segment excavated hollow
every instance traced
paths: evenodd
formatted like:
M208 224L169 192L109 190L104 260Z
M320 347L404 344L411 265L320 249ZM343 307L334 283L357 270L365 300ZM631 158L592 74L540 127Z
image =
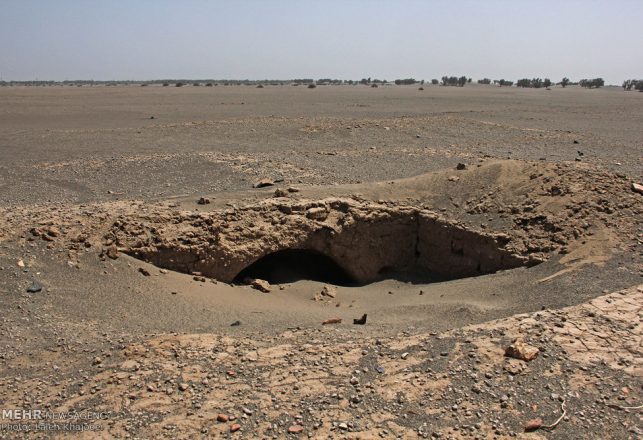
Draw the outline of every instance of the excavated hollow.
M160 267L190 274L198 274L226 282L241 282L245 277L266 278L273 283L310 279L343 285L366 284L386 278L404 278L412 281L425 282L471 277L534 264L534 260L511 251L507 246L509 239L506 235L472 230L461 224L443 219L431 211L411 206L393 207L371 203L367 204L343 199L329 199L321 201L292 203L271 203L220 212L185 214L180 227L165 231L163 227L154 228L150 239L129 247L129 253Z

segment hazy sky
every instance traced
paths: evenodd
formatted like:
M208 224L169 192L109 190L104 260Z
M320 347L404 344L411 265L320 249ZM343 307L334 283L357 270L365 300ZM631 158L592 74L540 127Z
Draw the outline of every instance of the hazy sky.
M368 77L392 80L398 78L431 79L445 74L510 79L538 76L558 80L564 75L576 80L585 77L604 77L607 82L620 84L623 79L643 76L643 0L568 1L486 0L417 1L335 0L316 1L204 0L0 0L0 76L5 80L46 79L101 79L222 78L255 79L324 78L358 79Z

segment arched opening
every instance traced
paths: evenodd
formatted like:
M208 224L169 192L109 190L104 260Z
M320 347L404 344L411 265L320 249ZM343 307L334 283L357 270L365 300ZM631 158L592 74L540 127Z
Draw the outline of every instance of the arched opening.
M357 216L345 224L338 222L337 230L325 227L312 232L298 221L274 225L286 239L283 245L293 247L262 256L264 251L274 246L272 233L263 237L249 236L232 237L229 246L219 246L220 239L215 240L206 235L194 246L148 246L139 251L133 251L134 255L158 266L190 274L197 272L204 276L225 282L244 284L245 278L260 278L275 284L309 280L331 284L357 286L389 279L415 284L423 284L488 274L501 270L533 265L536 261L505 248L506 241L500 240L494 235L467 229L458 224L452 223L412 210L391 213L375 211L364 218ZM235 255L236 249L244 249L243 255Z
M234 279L233 283L241 284L248 278L257 278L265 280L272 284L289 283L304 280L310 280L343 286L347 286L356 284L355 280L340 266L331 258L317 251L298 249L287 249L268 254L242 270Z

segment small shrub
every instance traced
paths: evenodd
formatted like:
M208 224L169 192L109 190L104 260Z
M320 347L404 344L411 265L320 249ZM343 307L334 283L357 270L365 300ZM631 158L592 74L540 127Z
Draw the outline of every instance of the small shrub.
M423 91L425 89L423 87L419 87L418 89L419 91Z
M185 84L181 82L177 82L175 85L175 87L183 87L184 85Z
M164 87L168 87L169 85L169 83L165 82L167 83L163 83L162 86Z
M265 87L261 84L259 84L255 87L258 88L263 88Z
M214 85L212 83L208 83L207 82L206 87L211 87Z
M313 89L317 87L315 84L309 84L308 87L309 89Z
M371 88L378 88L378 84L373 83L372 85L371 83Z

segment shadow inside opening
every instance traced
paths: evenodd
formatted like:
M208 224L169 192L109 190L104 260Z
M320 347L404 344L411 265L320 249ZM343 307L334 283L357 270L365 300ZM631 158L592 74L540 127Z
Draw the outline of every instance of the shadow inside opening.
M354 286L360 284L352 277L338 264L331 257L315 251L298 249L287 249L268 254L245 268L234 278L233 283L238 284L244 284L247 279L257 278L265 280L271 284L290 283L305 280L309 280L342 286Z
M356 287L387 279L391 279L414 284L423 284L448 280L448 278L429 273L419 267L408 267L405 271L388 266L383 267L376 278L366 283L360 282L353 277L334 260L325 254L313 250L297 249L286 249L266 255L243 269L233 280L233 284L247 284L249 279L261 279L273 284L291 283L304 280L315 281L339 286Z

